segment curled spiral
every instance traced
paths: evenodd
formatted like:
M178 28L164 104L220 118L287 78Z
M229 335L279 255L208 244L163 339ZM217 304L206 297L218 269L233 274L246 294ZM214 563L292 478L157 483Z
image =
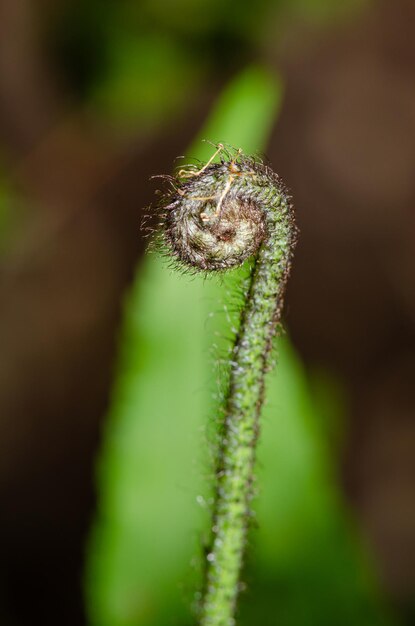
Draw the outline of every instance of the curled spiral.
M279 177L266 165L237 151L228 152L218 143L216 154L200 169L193 167L183 169L170 179L171 189L163 195L159 206L161 218L161 239L168 257L181 266L206 273L225 271L241 264L248 258L255 255L239 327L231 355L228 389L224 404L216 471L216 479L211 538L206 564L206 575L200 611L200 626L220 626L233 623L249 520L255 458L255 447L259 429L259 418L264 396L265 375L270 368L272 342L282 314L283 299L297 233L290 199ZM218 163L213 163L214 156L227 156Z
M162 219L162 238L169 255L173 257L180 265L191 268L196 271L225 271L241 264L256 253L272 227L268 214L272 206L279 203L280 196L286 197L286 192L278 176L268 167L260 161L242 155L241 151L236 151L232 154L226 151L227 159L217 163L208 162L202 169L182 169L171 180L172 188L163 198L160 204ZM220 143L214 156L225 149Z

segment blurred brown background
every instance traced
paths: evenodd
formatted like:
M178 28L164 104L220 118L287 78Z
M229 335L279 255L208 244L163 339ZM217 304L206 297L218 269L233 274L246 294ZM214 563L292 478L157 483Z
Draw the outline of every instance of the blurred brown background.
M107 65L100 45L106 29L67 0L0 0L0 166L13 214L1 247L0 465L1 551L0 617L7 626L85 623L81 586L85 538L94 508L93 465L110 386L122 297L145 247L139 229L141 211L152 199L154 188L149 176L170 170L174 157L184 152L226 79L249 59L260 59L281 72L287 86L283 108L266 153L293 193L301 235L288 297L287 322L296 346L308 366L328 369L341 379L350 397L350 412L342 455L342 484L375 553L383 584L406 624L415 623L415 102L415 5L409 0L372 2L340 18L311 20L281 3L260 3L259 37L249 37L242 28L234 31L226 20L214 24L194 50L204 68L174 112L152 124L124 125L102 115L87 89ZM190 24L176 35L190 38Z

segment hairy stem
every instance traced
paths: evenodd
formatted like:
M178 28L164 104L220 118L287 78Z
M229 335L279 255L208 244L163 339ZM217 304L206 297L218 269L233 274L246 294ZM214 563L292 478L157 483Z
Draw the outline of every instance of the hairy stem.
M262 244L251 278L251 282L242 316L240 330L235 343L223 435L219 459L212 545L208 553L207 579L202 608L201 625L206 626L229 626L232 622L238 590L248 523L255 457L255 446L259 428L259 416L263 400L265 375L269 367L271 345L282 307L282 297L290 261L292 221L286 200L280 197L278 213L270 210L268 214L270 236Z
M280 179L269 167L238 152L227 153L228 159L216 164L210 161L200 169L192 168L180 171L176 177L170 178L172 189L162 199L160 210L162 221L162 239L168 254L179 266L207 273L225 271L243 263L247 258L257 255L231 359L229 388L226 400L217 468L211 545L207 555L206 585L203 594L200 620L201 626L233 626L234 616L250 514L256 443L259 429L259 417L263 401L265 376L270 367L270 355L272 343L281 315L284 291L296 237L292 206ZM225 150L219 143L216 154Z

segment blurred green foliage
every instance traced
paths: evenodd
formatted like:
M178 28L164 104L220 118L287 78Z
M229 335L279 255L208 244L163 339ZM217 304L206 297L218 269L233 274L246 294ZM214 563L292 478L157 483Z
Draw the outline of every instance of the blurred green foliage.
M148 129L168 120L194 96L202 81L214 74L216 83L247 59L252 51L254 38L260 32L271 6L269 0L261 0L255 3L241 0L237 6L217 0L200 0L196 3L188 0L141 2L89 0L83 3L68 3L56 27L52 28L49 39L73 92L83 98L105 119L128 127L134 126Z
M334 3L329 0L240 0L237 4L220 0L146 0L139 3L128 0L87 0L83 2L66 2L56 13L58 18L52 21L48 37L52 55L74 96L81 99L104 123L128 131L154 129L174 118L208 81L216 87L229 76L275 43L275 27L290 16L297 15L309 22L319 22L348 14L368 0L347 0L341 3Z
M193 557L200 553L200 533L208 522L207 509L200 504L206 501L206 473L210 473L204 428L212 408L212 364L208 353L217 332L205 328L210 311L220 308L220 288L216 281L206 281L199 277L189 280L169 270L159 258L149 257L134 286L127 302L118 373L106 435L106 446L100 466L99 481L102 486L99 524L95 533L89 572L90 600L93 624L156 624L185 623L200 568L190 566ZM228 87L208 124L209 134L222 136L229 143L241 138L238 144L250 151L257 146L253 132L257 127L258 141L264 141L274 118L275 109L280 99L278 89L271 77L261 69L250 68ZM195 156L204 159L204 152L212 153L212 146L200 144ZM233 112L242 114L236 127ZM187 591L179 589L180 584L187 586Z
M100 507L87 551L85 586L91 626L161 626L193 624L191 608L200 581L203 545L209 520L212 441L228 347L239 305L235 291L246 273L246 267L223 280L190 279L171 272L159 258L148 256L125 301L125 317L119 340L119 357L97 473ZM286 337L278 341L278 368L270 375L258 452L258 495L246 571L247 591L241 596L240 625L319 626L388 626L395 623L377 592L372 565L351 516L341 498L331 443L333 431L340 442L342 431L338 402L331 380L321 379L317 395ZM260 54L276 34L270 27L279 11L293 11L316 21L363 4L364 0L334 3L329 0L287 0L229 3L218 0L148 0L138 3L125 0L90 0L68 3L48 35L57 65L74 95L103 120L142 132L169 122L208 80L222 84L229 74ZM282 85L257 65L241 72L222 92L204 128L188 151L190 156L205 160L213 153L210 144L200 144L201 138L228 142L250 153L264 149L282 99ZM0 175L0 254L6 247L16 224L16 196L6 175Z
M247 266L224 279L191 278L170 271L158 257L149 255L126 300L117 371L97 474L100 495L98 517L90 542L86 578L87 599L92 626L163 626L194 623L190 609L200 582L203 544L209 524L212 436L221 388L220 379L239 309L235 288L247 273ZM249 588L241 598L240 623L245 625L322 626L334 623L341 626L384 626L394 623L377 594L370 564L336 485L336 467L328 445L330 412L334 420L338 420L338 406L328 393L318 394L325 399L323 419L308 383L306 374L286 337L278 341L278 366L268 379L268 392L258 453L258 496L255 502L257 527L251 531L249 556L245 576ZM249 152L263 149L281 101L282 88L265 70L252 66L237 76L220 97L200 137L228 142ZM197 141L189 152L202 160L212 154L212 147Z

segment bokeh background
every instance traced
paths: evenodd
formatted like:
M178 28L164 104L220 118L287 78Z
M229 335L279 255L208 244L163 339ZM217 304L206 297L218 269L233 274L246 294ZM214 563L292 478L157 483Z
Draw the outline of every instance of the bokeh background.
M223 141L266 156L292 192L301 233L287 299L285 327L276 355L279 365L270 378L258 457L258 491L238 620L242 626L402 626L415 623L415 43L415 4L409 0L238 0L0 0L0 621L6 626L184 626L193 624L209 520L212 434L229 343L238 314L238 284L246 268L219 282L174 275L155 255L144 255L146 242L139 225L161 183L150 176L171 172L177 156L208 158L213 148L200 140Z

